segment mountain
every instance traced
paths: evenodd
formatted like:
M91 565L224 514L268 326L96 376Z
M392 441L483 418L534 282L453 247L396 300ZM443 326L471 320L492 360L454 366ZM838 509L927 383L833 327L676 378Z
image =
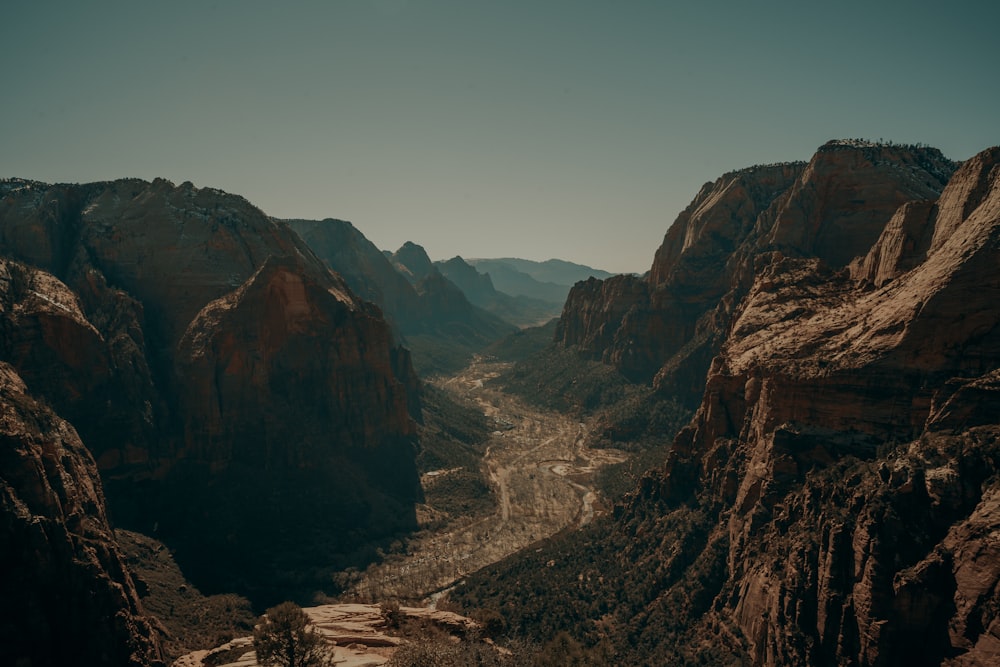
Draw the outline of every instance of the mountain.
M434 262L435 267L447 278L461 289L470 302L507 321L521 327L541 325L558 317L563 305L524 296L511 296L494 288L490 275L481 273L474 267L466 262L461 257L457 256L449 260Z
M933 149L835 140L822 146L808 163L765 166L734 172L706 185L668 231L647 279L616 278L579 284L567 302L557 339L586 355L625 368L698 406L693 420L677 435L664 465L645 474L603 537L587 536L585 557L561 567L573 546L541 552L548 590L579 590L555 602L563 619L578 614L580 631L609 641L633 662L655 657L693 664L918 664L987 665L1000 660L1000 418L1000 271L1000 148L991 148L957 166ZM522 581L496 604L514 611L532 589L524 561L511 566Z
M415 368L423 374L458 368L466 364L473 354L514 329L513 325L472 304L462 291L439 273L421 246L408 241L394 254L381 251L350 223L342 220L326 219L321 221L301 220L284 220L330 268L342 276L351 289L380 307L402 341L413 352Z
M423 318L418 296L410 283L392 264L388 258L356 228L350 222L328 218L320 221L294 219L285 221L328 266L342 276L355 293L380 306L390 322L394 323L400 332L410 331L421 325Z
M412 283L422 305L423 320L407 336L407 341L415 350L431 360L427 370L455 370L465 365L474 353L481 350L491 343L516 330L512 324L484 309L472 304L461 289L441 273L430 259L423 247L408 241L388 257L398 271Z
M1000 424L994 411L1000 355L1000 272L1000 149L988 149L960 166L936 201L936 214L916 216L930 221L930 245L899 243L911 206L887 217L881 232L858 225L859 244L828 246L797 235L796 244L828 259L777 257L758 271L734 318L730 334L709 372L703 402L692 424L678 437L663 473L650 481L645 496L700 504L718 517L713 533L728 543L728 572L717 594L721 604L710 614L731 624L755 664L827 663L886 664L989 664L1000 658L1000 643L995 635L1000 586L1000 552L996 552ZM850 274L835 267L875 234L866 265L889 247L907 248L901 269L882 273L882 287L872 287L872 272ZM777 216L770 238L780 236L782 217ZM825 149L852 152L866 149L839 145Z
M489 274L496 289L513 296L524 296L550 302L562 304L565 300L570 288L577 282L592 277L600 279L611 277L610 273L582 265L555 259L539 262L515 258L502 258L500 259L468 259L468 263L481 272Z
M733 172L705 185L667 232L646 278L626 276L581 284L569 296L556 337L563 345L576 347L582 354L614 365L636 381L646 381L694 406L700 399L706 373L725 336L734 312L758 272L778 253L791 257L818 257L827 267L840 268L867 252L898 208L910 201L936 200L955 166L935 149L911 147L831 142L820 148L810 162L760 166Z
M591 277L602 279L608 278L615 274L587 266L559 259L549 259L541 262L517 258L501 258L487 259L479 258L468 260L470 264L477 267L481 264L492 265L504 265L514 270L527 275L537 281L571 286L581 280L585 280Z
M421 494L415 466L416 430L408 400L418 389L407 351L394 346L390 329L377 308L355 296L342 278L328 270L287 225L270 219L241 197L194 185L132 179L82 185L51 185L14 179L0 183L0 254L8 258L8 294L0 317L4 333L0 357L23 378L27 394L71 424L96 461L107 494L109 514L116 525L154 534L172 549L186 574L204 591L239 590L267 603L272 595L323 585L304 573L358 556L368 543L416 526L414 504Z

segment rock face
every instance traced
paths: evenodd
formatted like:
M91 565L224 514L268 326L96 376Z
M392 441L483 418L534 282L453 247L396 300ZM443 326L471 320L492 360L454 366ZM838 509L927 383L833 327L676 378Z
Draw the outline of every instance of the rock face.
M327 564L371 539L412 527L419 483L414 464L416 437L406 400L417 397L407 351L395 348L379 309L355 297L343 280L328 270L287 225L272 220L241 198L208 188L131 180L85 185L48 185L15 180L0 183L0 253L43 270L8 262L2 357L17 369L33 394L45 400L73 424L99 463L115 520L141 531L159 530L159 537L178 550L178 562L207 591L233 584L252 594L265 582L272 583L275 568ZM310 534L308 555L293 547L296 538ZM235 563L218 560L219 553L242 556ZM258 543L274 545L273 551L247 550Z
M838 144L824 147L785 197L758 220L759 238L766 239L753 261L752 283L731 306L727 335L709 369L703 399L692 423L679 434L663 470L644 480L629 512L641 512L653 499L670 507L696 507L708 517L709 544L726 546L724 576L713 583L714 602L691 621L760 665L811 664L994 664L1000 657L1000 525L996 513L1000 482L1000 420L996 415L1000 342L1000 148L986 150L957 169L940 196L928 201L927 190L939 181L921 153L893 148L911 189L889 188L880 178L896 169L877 170L876 190L896 198L909 194L915 201L873 206L876 197L859 180L869 163L879 167L889 148ZM840 185L832 173L804 199L805 185L831 160L851 165L850 187ZM855 214L843 208L845 192L864 192L864 211ZM846 237L834 243L827 228L843 221ZM713 558L709 548L687 554L691 561ZM881 230L871 226L877 212L883 217ZM862 257L846 271L849 256Z
M286 221L316 254L332 269L342 276L354 292L381 307L389 321L394 323L400 332L407 332L418 326L421 320L421 310L418 295L412 285L393 265L387 257L356 228L349 222L331 219L321 221L301 220L290 220Z
M383 253L348 222L329 219L321 221L295 220L287 221L313 251L332 269L342 275L352 290L380 306L401 340L415 352L421 372L434 372L464 365L473 353L502 336L513 331L514 327L498 317L472 304L463 292L437 270L422 247L409 241L394 254ZM440 355L441 349L450 349L454 354Z
M644 299L637 284L624 291L620 285L601 288L608 303L598 306L588 294L599 288L585 284L574 288L586 294L569 295L556 341L614 365L634 379L653 382L658 389L695 407L700 399L705 373L725 338L736 307L751 286L755 276L776 251L787 257L816 257L830 268L840 268L872 249L889 218L907 201L937 199L955 165L933 149L832 141L822 147L809 162L760 166L729 173L704 187L668 231L643 284L648 295ZM900 257L897 268L902 269L908 260ZM915 258L919 250L907 250Z
M94 460L80 440L72 426L30 395L26 386L11 365L0 363L0 507L0 565L4 570L0 588L3 604L0 614L0 663L14 665L104 664L137 666L163 664L156 632L144 615L136 588L106 518L104 496Z

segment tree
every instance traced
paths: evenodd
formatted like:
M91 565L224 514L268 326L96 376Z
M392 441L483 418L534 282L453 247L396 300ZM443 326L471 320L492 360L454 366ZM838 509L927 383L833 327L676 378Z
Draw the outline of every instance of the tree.
M310 619L299 606L291 602L285 602L267 610L255 626L253 634L253 644L259 664L266 667L327 667L333 664L333 657L325 641L319 632L308 625Z

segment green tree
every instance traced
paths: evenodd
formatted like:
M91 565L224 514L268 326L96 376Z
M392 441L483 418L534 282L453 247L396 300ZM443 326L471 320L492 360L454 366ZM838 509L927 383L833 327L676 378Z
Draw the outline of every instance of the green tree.
M258 663L266 667L327 667L334 664L332 654L320 633L308 625L309 618L299 606L291 602L285 602L267 610L254 628L253 643Z

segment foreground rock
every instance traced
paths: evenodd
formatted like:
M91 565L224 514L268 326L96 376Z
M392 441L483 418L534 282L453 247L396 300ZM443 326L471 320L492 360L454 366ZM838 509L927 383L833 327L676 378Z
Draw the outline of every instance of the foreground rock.
M73 427L29 394L27 387L11 366L0 362L0 523L0 562L4 570L0 586L0 663L8 665L35 665L98 664L134 667L163 664L155 626L146 619L133 581L107 520L103 491L92 456L82 444Z
M411 640L420 640L422 636L407 637L397 629L391 630L384 610L378 605L356 604L334 604L304 608L312 624L330 645L335 664L347 667L374 667L386 663L397 647ZM216 667L257 667L252 637L242 637L211 650L194 652L180 658L173 663L173 667L201 667L205 665ZM474 621L454 613L425 608L400 606L394 614L393 623L397 625L408 620L419 621L455 637L462 637L478 626Z

